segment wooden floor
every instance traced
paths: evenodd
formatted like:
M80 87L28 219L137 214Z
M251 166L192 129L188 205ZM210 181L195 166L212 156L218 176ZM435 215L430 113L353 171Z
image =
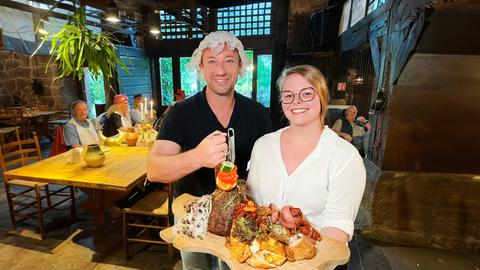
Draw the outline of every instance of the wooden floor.
M106 216L106 229L104 234L95 234L92 221L93 213L77 208L78 218L70 218L69 205L64 205L62 209L45 213L47 237L42 242L34 221L30 224L22 224L16 231L12 231L3 183L0 180L0 270L45 270L49 269L74 270L141 269L153 269L157 270L170 269L182 269L179 255L177 251L172 260L168 259L165 247L161 246L151 246L142 249L143 245L133 246L132 250L137 249L134 257L128 261L124 259L121 239L121 226L118 209L111 209ZM347 270L413 270L424 269L441 270L445 269L468 270L480 270L480 256L441 251L433 249L387 246L374 243L356 234L349 244L351 251L351 257ZM81 202L86 199L86 195L79 192L77 201ZM361 223L363 218L360 214L357 219ZM360 210L368 212L368 209Z
M96 270L119 269L182 269L175 266L180 256L176 253L173 260L169 259L163 246L151 246L142 249L143 245L132 245L132 253L137 251L135 255L128 261L124 259L121 239L121 227L118 210L107 215L107 226L104 234L95 233L92 222L92 213L78 209L78 218L70 218L69 213L69 206L65 205L63 209L45 214L47 235L45 240L41 241L34 221L20 225L16 232L12 231L4 188L2 182L0 192L0 269L21 270L68 269ZM77 200L85 200L85 195L81 194Z

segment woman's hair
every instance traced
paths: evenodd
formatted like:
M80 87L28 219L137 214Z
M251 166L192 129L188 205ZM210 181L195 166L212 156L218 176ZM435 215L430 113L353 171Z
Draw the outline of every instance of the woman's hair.
M108 110L107 109L106 115L108 119L110 117L112 113L117 112L128 120L130 120L130 115L128 111L128 109L125 115L124 116L121 112L121 106L124 104L112 104Z
M320 112L320 116L322 125L324 124L324 120L328 111L329 95L327 84L324 76L316 67L309 65L300 65L292 67L288 68L285 68L282 72L276 83L278 91L281 92L284 84L285 79L290 75L295 74L299 74L313 86L319 96L321 108Z

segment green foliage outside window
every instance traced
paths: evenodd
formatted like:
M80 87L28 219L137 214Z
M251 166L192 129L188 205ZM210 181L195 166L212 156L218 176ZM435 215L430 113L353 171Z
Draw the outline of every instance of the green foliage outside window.
M272 55L258 55L257 58L257 101L266 107L270 107L271 85L272 60Z
M162 97L162 106L167 106L173 102L174 101L173 96L174 91L173 86L173 81L172 62L172 58L160 58L159 60L160 72L160 82Z
M95 78L94 74L86 68L84 68L84 72L85 76L84 78L85 90L87 99L87 103L89 112L89 117L92 118L96 116L95 104L106 104L106 101L104 83L103 75L100 71L98 78Z
M189 97L195 94L203 89L203 85L206 84L201 82L200 78L197 78L197 72L194 70L190 69L189 65L191 58L192 57L180 57L181 89L185 91L186 98L187 97Z
M239 76L235 89L237 92L247 97L252 98L252 88L253 74L253 70L251 66L246 68L244 74ZM244 51L249 59L250 59L251 63L253 63L253 51L249 50Z

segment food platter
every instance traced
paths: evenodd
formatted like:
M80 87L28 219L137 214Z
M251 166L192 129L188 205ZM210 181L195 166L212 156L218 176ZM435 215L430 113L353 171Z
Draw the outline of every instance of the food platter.
M229 251L225 245L225 237L210 233L203 239L195 239L176 233L173 226L161 231L160 234L161 238L167 242L173 243L174 247L185 252L197 252L208 253L219 257L227 263L231 269L240 270L251 270L256 269L245 263L239 263L235 258L231 256ZM322 240L316 244L317 252L316 256L309 260L303 260L292 262L287 262L281 266L274 268L279 270L288 269L332 269L337 265L345 264L349 260L350 252L347 245L324 236ZM181 218L186 214L184 208L187 203L198 198L188 194L183 194L174 200L172 204L172 210L177 219Z

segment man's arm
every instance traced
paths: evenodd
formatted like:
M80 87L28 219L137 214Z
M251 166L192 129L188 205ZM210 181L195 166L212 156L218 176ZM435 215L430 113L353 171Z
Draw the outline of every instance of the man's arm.
M196 148L182 153L181 146L174 142L166 140L160 140L156 141L149 155L147 170L147 176L150 181L168 183L173 182L203 167L210 168L215 168L221 162L225 160L227 147L226 140L226 134L219 131L215 131L202 140Z
M80 143L80 141L78 133L76 129L72 124L68 123L64 125L63 136L64 134L65 145L72 148L82 147L82 145Z
M349 135L349 134L342 132L341 131L342 125L342 121L341 119L337 119L334 123L332 127L332 130L336 133L341 137L350 142L353 140L352 136Z

